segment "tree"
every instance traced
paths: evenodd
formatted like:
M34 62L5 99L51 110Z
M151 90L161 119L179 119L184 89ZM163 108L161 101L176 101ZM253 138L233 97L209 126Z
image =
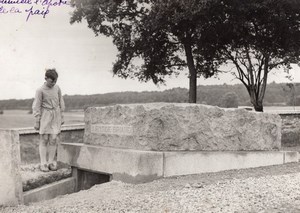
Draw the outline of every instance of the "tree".
M213 18L203 31L210 30L213 36L207 37L201 37L205 40L200 43L207 45L207 50L217 52L218 59L214 58L213 60L222 61L236 68L233 74L237 78L243 83L247 90L251 101L256 111L263 111L263 101L266 90L268 75L271 71L277 68L281 68L288 73L291 68L291 63L299 63L300 59L300 1L298 0L235 0L217 0L218 15Z
M220 62L218 60L213 63L207 59L212 59L215 52L210 53L209 51L203 52L201 37L206 34L202 29L210 19L209 12L213 5L213 0L104 0L71 0L71 4L75 9L71 17L70 23L80 22L86 18L89 27L93 30L96 36L101 34L112 38L114 44L117 48L118 52L117 59L113 66L113 73L119 77L128 78L137 78L141 81L147 81L152 80L155 84L164 83L164 77L168 75L178 75L184 68L188 68L189 72L189 102L196 103L196 95L197 77L203 76L207 78L213 75L216 69L211 68ZM203 54L208 55L203 58Z

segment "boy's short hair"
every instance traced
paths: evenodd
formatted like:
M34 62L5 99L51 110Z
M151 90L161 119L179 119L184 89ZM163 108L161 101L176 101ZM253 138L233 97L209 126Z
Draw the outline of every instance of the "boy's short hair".
M46 69L45 77L48 78L52 79L53 81L57 80L58 76L58 72L57 74L56 69Z

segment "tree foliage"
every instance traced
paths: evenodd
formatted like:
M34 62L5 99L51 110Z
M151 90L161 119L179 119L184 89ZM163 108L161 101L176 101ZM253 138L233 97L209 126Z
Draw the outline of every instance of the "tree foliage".
M300 1L296 0L252 0L248 1L240 0L223 0L216 3L223 7L219 11L219 15L212 19L206 30L211 30L212 36L206 39L206 41L201 43L206 45L208 50L214 47L219 57L218 61L224 61L228 64L229 63L236 68L233 73L245 86L250 96L250 99L256 111L263 111L263 101L265 94L268 76L271 71L277 68L281 68L288 72L291 68L291 63L299 63L300 59Z
M118 51L117 59L113 67L113 73L124 78L137 78L141 81L147 81L152 80L155 84L164 83L165 76L172 75L176 75L186 67L189 71L190 87L189 102L196 102L196 95L197 77L201 76L208 77L212 76L216 70L212 68L220 62L206 59L213 59L215 52L203 51L202 36L210 37L210 32L201 30L210 19L209 15L210 9L213 5L213 0L71 0L71 4L75 9L71 18L71 23L80 22L84 19L87 19L88 27L92 29L97 36L101 34L113 38L113 43L117 47ZM202 56L206 53L206 57Z
M226 64L236 68L233 73L245 86L255 110L263 112L263 105L269 73L273 70L280 68L288 72L291 68L291 63L299 63L300 47L300 0L294 0L169 0L71 0L71 4L75 9L71 18L71 23L79 22L86 18L89 27L93 30L96 35L103 35L111 37L118 50L117 59L113 67L113 73L118 76L126 78L137 78L142 81L147 81L151 80L156 84L164 82L164 77L168 75L176 75L183 69L187 67L189 71L190 90L189 95L189 102L196 102L197 80L198 76L210 77L219 71L220 65Z

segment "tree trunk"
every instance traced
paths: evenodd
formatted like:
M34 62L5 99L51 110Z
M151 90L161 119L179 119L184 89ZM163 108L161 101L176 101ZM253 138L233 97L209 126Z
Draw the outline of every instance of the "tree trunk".
M197 78L196 74L195 69L191 70L190 68L189 71L190 75L189 80L189 103L196 103L197 101Z
M263 105L262 101L255 101L257 102L253 103L253 108L254 106L255 111L259 112L263 112Z
M256 87L257 85L250 87L247 88L250 98L250 100L255 110L255 111L259 112L263 112L263 99L259 98L262 97L254 91L256 91Z
M197 99L197 74L195 68L192 52L191 46L189 43L185 43L184 45L186 54L187 61L189 72L189 103L196 103Z
M263 102L266 90L268 76L269 62L269 55L267 54L265 54L263 63L264 65L263 69L263 73L262 84L258 85L255 85L257 91L258 91L256 95L255 101L251 99L251 101L254 107L255 111L262 112L263 112ZM251 98L253 97L250 94Z
M269 68L269 55L265 53L264 58L262 64L264 65L263 68L263 76L264 77L260 78L260 69L258 76L255 77L259 79L256 79L254 82L253 75L254 71L252 70L253 68L248 69L248 75L252 76L252 80L247 82L249 82L248 86L245 82L243 82L246 87L250 97L251 102L256 112L263 112L263 102L266 90L268 76Z

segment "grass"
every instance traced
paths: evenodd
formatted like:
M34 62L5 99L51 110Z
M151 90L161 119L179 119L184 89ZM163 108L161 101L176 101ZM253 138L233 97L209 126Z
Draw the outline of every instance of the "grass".
M4 114L0 114L0 128L6 128L4 129L11 128L16 128L33 127L34 125L35 120L33 115L32 114L28 114L28 111L24 110L4 110ZM74 112L65 112L64 115L65 120L65 124L69 124L82 123L84 122L84 115L83 111L78 111Z

